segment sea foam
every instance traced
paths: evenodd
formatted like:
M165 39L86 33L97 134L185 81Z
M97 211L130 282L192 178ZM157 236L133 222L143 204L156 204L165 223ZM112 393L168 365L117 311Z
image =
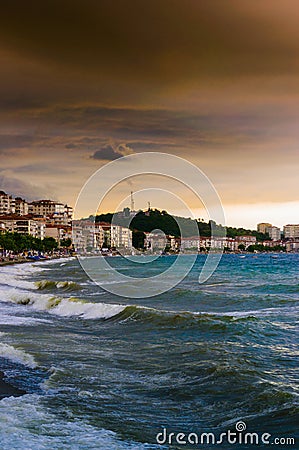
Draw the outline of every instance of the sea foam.
M0 357L8 359L16 363L20 363L27 366L31 368L34 368L38 365L35 361L33 356L27 353L21 349L18 349L14 347L4 343L0 343Z

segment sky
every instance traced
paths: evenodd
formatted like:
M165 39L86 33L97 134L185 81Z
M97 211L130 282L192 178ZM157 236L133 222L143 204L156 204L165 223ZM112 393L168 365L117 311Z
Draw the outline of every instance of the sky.
M91 175L106 163L122 156L142 152L164 152L179 156L197 165L208 177L220 196L228 225L255 228L258 222L269 222L279 226L299 222L298 172L299 166L299 4L297 0L227 0L150 0L43 0L12 0L1 5L0 26L0 157L0 190L29 199L52 198L74 205L81 188ZM126 197L141 186L133 180L122 187L122 195ZM147 193L138 207L146 207L148 198L152 205L161 207L155 196ZM204 215L191 194L188 201L195 214ZM165 198L165 209L178 214L179 208ZM153 188L160 188L159 182L153 177Z

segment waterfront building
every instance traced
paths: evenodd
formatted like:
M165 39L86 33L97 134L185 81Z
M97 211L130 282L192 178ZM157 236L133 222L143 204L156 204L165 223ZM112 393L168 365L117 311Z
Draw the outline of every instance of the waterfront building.
M72 225L72 233L73 243L76 251L91 252L98 248L97 247L95 228L95 223L91 221L85 220L73 220Z
M0 191L0 215L14 214L15 212L15 199L11 196L3 191Z
M105 248L107 249L111 247L128 249L132 250L132 232L129 228L103 222L95 223L93 221L83 220L74 220L72 224L72 233L74 246L77 251L97 252Z
M171 247L171 241L174 247L176 244L174 240L173 239L173 242L171 237L167 236L161 231L156 231L158 232L144 232L145 236L144 247L147 251L154 253L160 253L165 251L166 247L172 248Z
M289 238L293 239L295 238L299 238L299 224L288 224L283 227L283 230L285 239L289 239Z
M29 213L35 216L44 217L46 218L49 224L58 225L67 225L71 226L72 219L73 213L73 208L63 203L50 200L40 200L29 203Z
M287 241L285 244L287 253L288 252L299 252L299 239L296 239L294 240Z
M194 236L192 237L185 237L181 238L181 247L180 247L182 251L199 251L200 249L201 244L201 240L199 236Z
M54 225L46 224L45 231L45 237L53 237L60 246L61 241L69 238L72 239L72 230L70 226L56 225Z
M266 233L268 233L270 238L274 241L277 241L281 239L281 232L280 228L275 226L271 226L266 228Z
M15 212L15 214L21 216L28 215L29 211L28 204L25 200L19 197L17 197L13 200L15 200L14 208Z
M256 243L256 237L254 236L248 235L244 235L246 236L236 236L236 238L235 239L238 244L238 246L242 244L245 246L245 250L246 249L251 245L255 245Z
M99 222L95 224L95 231L96 235L97 247L100 249L107 249L111 247L111 224L106 222Z
M132 248L132 231L128 228L117 225L112 224L111 227L111 247L130 249Z
M44 239L45 235L45 220L36 219L29 215L23 216L19 216L15 214L8 215L0 216L0 222L4 223L6 231L11 232L15 232L21 234L27 234L40 239Z
M259 223L257 226L257 230L258 232L263 233L265 234L267 229L268 228L272 227L272 224L268 223Z

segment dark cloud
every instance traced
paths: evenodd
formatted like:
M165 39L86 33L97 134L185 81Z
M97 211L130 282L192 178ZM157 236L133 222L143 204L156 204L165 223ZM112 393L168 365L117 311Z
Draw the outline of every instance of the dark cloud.
M111 145L108 145L97 151L91 156L91 158L99 160L114 160L122 156L122 155L113 149Z
M93 158L110 160L131 152L146 151L159 151L170 150L176 152L179 148L183 154L185 149L197 147L199 153L204 154L220 152L225 149L230 151L228 147L243 144L253 144L268 141L270 134L272 139L283 139L285 132L285 127L290 125L290 131L294 134L297 110L276 108L272 104L262 108L258 105L242 111L230 109L226 109L215 112L161 109L129 108L108 108L97 106L91 107L79 107L48 110L42 120L52 124L52 128L62 134L64 130L59 128L59 124L63 119L63 127L72 130L73 136L71 141L65 137L64 145L66 149L84 153L93 152ZM122 146L108 143L111 142L127 142ZM89 133L88 137L82 134Z
M218 0L87 0L83 2L78 0L11 0L2 2L0 18L0 153L5 154L2 163L12 177L0 178L2 188L30 198L41 190L29 181L45 188L48 179L50 197L57 190L61 199L80 189L80 173L89 176L97 160L109 161L133 152L146 151L166 151L185 157L198 164L206 164L211 176L220 181L223 192L231 185L231 200L237 193L246 201L259 198L248 187L254 181L257 191L268 201L277 201L277 178L286 174L280 194L289 199L297 194L298 169L299 17L299 4L297 0L230 0L226 2ZM18 176L29 183L18 184Z
M299 4L293 0L262 2L258 0L233 0L229 2L189 0L133 0L129 2L122 0L81 1L67 0L29 0L25 1L11 0L1 4L0 35L3 46L48 63L50 69L55 65L68 66L82 73L92 73L101 78L105 75L119 80L126 79L153 82L168 82L188 78L196 78L204 76L224 76L228 77L258 73L283 73L298 72L299 32L298 28Z
M124 144L120 144L116 146L111 144L107 144L100 149L94 152L94 153L91 157L92 159L101 160L109 160L111 161L119 158L126 155L133 153L133 150Z

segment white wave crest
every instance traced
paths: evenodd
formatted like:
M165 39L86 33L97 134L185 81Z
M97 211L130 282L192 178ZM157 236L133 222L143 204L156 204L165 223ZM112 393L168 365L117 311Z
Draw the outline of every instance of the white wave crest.
M14 347L4 343L0 343L0 357L2 357L10 360L17 363L20 363L29 367L34 368L38 365L35 361L33 356L20 349L18 349Z
M42 294L34 292L24 291L20 291L13 289L5 291L5 298L1 299L2 302L9 302L21 305L27 305L36 311L46 311L49 313L64 317L79 316L86 319L108 319L120 313L125 309L126 305L99 303L88 302L80 300L74 297L66 298L57 297L46 294Z
M79 300L70 298L72 299L61 299L58 305L53 308L49 312L65 317L79 316L88 319L107 319L112 317L118 314L124 310L126 306L114 304L97 303L83 302Z

